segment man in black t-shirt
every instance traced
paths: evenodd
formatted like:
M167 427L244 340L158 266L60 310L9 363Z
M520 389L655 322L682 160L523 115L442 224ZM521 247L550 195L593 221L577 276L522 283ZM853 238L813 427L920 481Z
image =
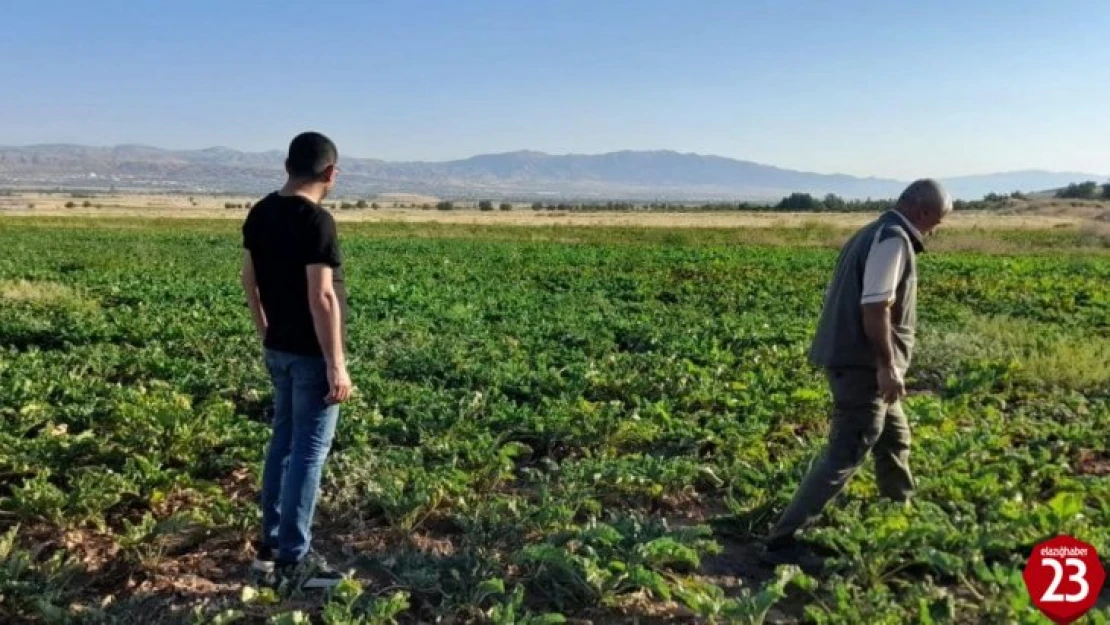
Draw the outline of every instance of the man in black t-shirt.
M318 204L335 187L338 155L333 141L317 133L302 133L291 142L286 163L288 180L283 187L255 204L242 227L244 249L242 279L252 317L263 346L266 365L274 387L273 428L263 470L261 499L262 530L252 571L266 584L293 583L304 589L333 587L343 579L311 550L311 529L323 465L329 453L341 404L350 396L352 387L345 360L346 292L334 218Z

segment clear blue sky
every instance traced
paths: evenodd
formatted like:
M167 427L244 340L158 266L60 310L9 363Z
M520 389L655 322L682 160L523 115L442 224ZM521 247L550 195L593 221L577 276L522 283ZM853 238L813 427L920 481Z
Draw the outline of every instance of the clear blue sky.
M530 148L555 153L594 153L623 149L669 149L728 156L812 171L903 177L944 176L1026 168L1110 173L1110 3L1103 0L935 0L928 2L785 0L373 0L337 2L24 0L5 3L0 44L0 145L67 142L101 145L139 143L172 148L223 146L250 150L283 149L294 132L311 128L333 135L344 155L398 159L438 160Z

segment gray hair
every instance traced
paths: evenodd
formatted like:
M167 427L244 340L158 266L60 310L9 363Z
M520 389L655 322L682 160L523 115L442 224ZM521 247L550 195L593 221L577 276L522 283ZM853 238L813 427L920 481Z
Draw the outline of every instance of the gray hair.
M942 215L946 215L953 210L953 201L946 189L937 181L933 179L926 178L914 181L903 191L896 204L896 208L903 212L914 209L939 209Z

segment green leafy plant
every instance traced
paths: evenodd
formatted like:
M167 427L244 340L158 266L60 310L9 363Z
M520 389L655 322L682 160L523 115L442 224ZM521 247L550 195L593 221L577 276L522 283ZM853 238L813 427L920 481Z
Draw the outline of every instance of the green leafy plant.
M1073 230L942 231L920 265L921 336L904 406L914 431L911 464L919 486L909 506L883 502L868 463L805 535L825 556L819 584L787 570L758 588L746 586L754 537L767 533L826 438L830 398L822 374L808 366L806 351L838 245L851 230L829 222L759 229L519 228L345 222L341 233L351 305L350 368L360 392L343 408L319 503L322 549L352 562L357 578L327 597L281 596L251 587L238 603L143 595L134 588L165 584L184 572L220 585L248 556L243 546L257 531L259 477L268 434L269 383L237 279L241 254L236 224L225 220L174 222L44 217L0 222L0 522L5 537L0 565L0 621L113 622L170 610L206 622L464 622L541 623L682 608L719 623L773 621L781 614L819 623L1033 622L1038 618L1019 575L1032 545L1061 532L1110 552L1110 456L1100 435L1110 421L1110 377L1104 375L1110 324L1110 261L1099 240Z

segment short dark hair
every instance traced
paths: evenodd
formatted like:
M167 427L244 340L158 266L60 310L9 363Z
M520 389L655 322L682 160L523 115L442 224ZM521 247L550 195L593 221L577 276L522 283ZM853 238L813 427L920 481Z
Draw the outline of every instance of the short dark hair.
M321 176L328 166L336 164L338 159L338 153L336 145L328 137L316 132L305 132L296 136L290 144L286 164L287 170L290 176L302 178L315 178Z

